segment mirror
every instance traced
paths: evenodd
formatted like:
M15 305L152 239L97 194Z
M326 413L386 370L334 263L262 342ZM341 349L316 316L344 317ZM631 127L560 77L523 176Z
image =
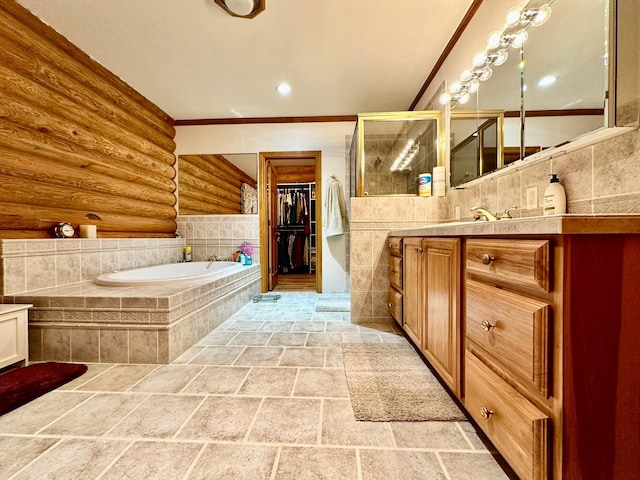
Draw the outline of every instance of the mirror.
M364 114L359 114L350 154L350 166L355 187L350 190L360 196L415 195L419 193L419 183L421 174L432 173L434 168L443 161L444 145L442 141L441 115L440 111L423 111L419 112L395 112Z
M246 154L201 154L179 155L177 180L178 190L178 215L239 214L258 214L257 177L258 156L256 152Z
M503 165L536 152L566 143L582 135L608 125L606 115L608 88L608 0L583 0L550 2L541 0L531 0L524 8L533 8L550 3L551 14L544 24L527 28L528 38L521 48L507 48L508 56L505 63L491 68L492 74L488 80L479 82L478 92L471 94L469 103L465 105L452 103L452 118L457 109L467 108L471 105L479 112L486 110L504 110L504 150L511 153L505 156ZM454 165L456 159L452 156L451 170L461 170ZM478 176L492 171L477 169ZM566 28L570 24L577 28ZM481 50L486 45L478 45ZM478 125L482 117L479 113Z

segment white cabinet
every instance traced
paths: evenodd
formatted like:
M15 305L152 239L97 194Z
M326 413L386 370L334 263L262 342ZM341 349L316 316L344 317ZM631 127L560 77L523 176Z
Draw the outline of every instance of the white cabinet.
M18 362L22 362L26 365L28 361L28 309L33 305L29 304L4 304L0 306L0 369Z

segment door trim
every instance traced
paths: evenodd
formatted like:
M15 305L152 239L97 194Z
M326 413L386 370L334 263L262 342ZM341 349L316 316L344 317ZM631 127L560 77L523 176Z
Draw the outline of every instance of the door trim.
M278 152L259 152L259 161L258 189L259 199L260 247L261 280L261 289L264 294L268 291L269 261L268 213L267 202L269 201L267 193L266 174L270 160L283 160L293 162L303 160L315 160L316 209L316 293L322 293L322 209L321 151L280 151Z

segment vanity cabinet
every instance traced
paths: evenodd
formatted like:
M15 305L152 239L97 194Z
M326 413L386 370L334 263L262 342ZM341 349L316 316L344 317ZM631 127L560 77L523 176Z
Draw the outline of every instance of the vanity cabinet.
M33 305L29 304L4 304L0 306L0 369L17 363L28 364L28 309Z
M403 321L403 241L402 237L391 237L388 239L389 257L389 281L390 285L388 297L388 306L391 317L402 327Z
M460 313L459 309L460 287L460 239L408 237L403 239L402 277L403 293L402 298L404 307L401 325L407 335L439 374L441 378L456 395L460 390ZM390 270L390 303L395 291L394 268L393 264Z
M436 227L432 237L427 227L412 235L407 230L395 233L403 236L403 271L404 331L467 410L468 414L522 480L592 480L636 478L640 469L640 309L637 296L640 291L640 218L616 217L609 218L568 216L482 225L470 224L468 229ZM537 234L513 234L529 223Z

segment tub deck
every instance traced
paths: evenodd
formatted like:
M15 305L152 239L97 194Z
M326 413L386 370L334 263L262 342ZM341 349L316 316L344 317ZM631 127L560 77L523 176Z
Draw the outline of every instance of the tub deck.
M29 314L29 361L64 361L110 363L168 363L172 361L247 303L260 291L260 265L254 264L220 279L195 281L187 284L147 286L115 287L103 286L88 282L3 296L2 303L30 303L34 305Z

